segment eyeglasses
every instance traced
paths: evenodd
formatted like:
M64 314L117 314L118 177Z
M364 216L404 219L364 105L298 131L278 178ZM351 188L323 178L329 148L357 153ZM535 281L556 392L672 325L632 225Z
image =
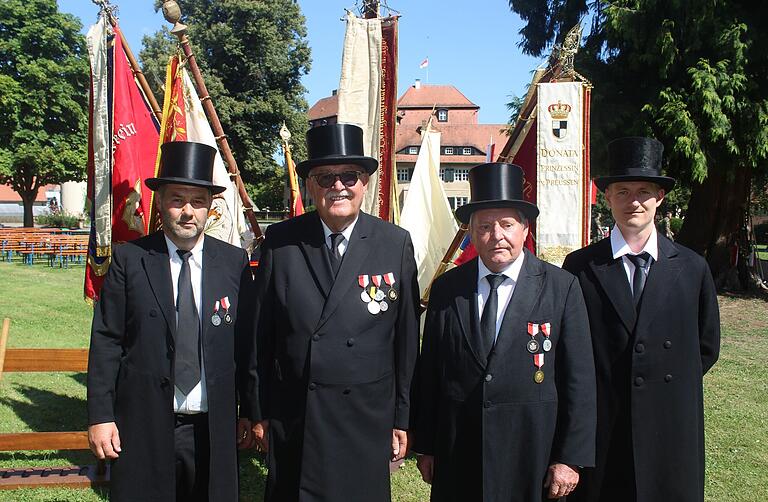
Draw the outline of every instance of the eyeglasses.
M339 173L323 173L311 175L315 180L319 186L325 189L330 188L334 185L338 178L344 186L349 188L354 186L357 182L357 181L365 174L359 171L347 171Z

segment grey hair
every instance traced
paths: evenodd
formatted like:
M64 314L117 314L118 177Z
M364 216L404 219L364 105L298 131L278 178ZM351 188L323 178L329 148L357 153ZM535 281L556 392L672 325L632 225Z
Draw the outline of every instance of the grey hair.
M517 208L509 208L517 213L517 219L522 225L527 226L529 225L529 221L523 211ZM470 216L469 226L470 230L473 226L473 222L476 212L472 212Z

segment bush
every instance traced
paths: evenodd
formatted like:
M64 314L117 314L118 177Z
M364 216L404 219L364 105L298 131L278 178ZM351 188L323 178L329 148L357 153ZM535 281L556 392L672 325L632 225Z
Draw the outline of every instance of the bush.
M674 235L678 235L682 227L684 219L676 217L672 217L670 223L670 227Z
M754 233L755 239L757 243L765 244L768 243L768 222L764 223L761 223L754 226Z
M41 215L36 218L38 224L44 226L62 228L79 228L79 218L76 216L67 215L59 213L60 214L49 214Z

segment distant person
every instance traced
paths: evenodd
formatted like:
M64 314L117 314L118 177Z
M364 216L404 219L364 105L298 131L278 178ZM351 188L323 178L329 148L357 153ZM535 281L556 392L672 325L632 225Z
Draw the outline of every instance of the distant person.
M720 343L719 309L712 276L705 260L694 252L673 242L655 229L654 216L666 193L674 188L675 179L660 175L663 147L656 139L632 137L615 140L608 145L609 174L594 181L603 192L616 224L608 238L567 255L563 268L579 278L588 310L597 375L597 453L595 469L584 469L582 481L567 502L704 502L704 422L702 378L718 359Z
M200 143L174 142L161 145L161 177L146 179L146 185L153 191L163 230L113 248L112 261L94 312L87 379L89 440L92 451L99 458L112 460L110 499L117 502L238 501L237 445L251 447L251 421L260 419L255 381L249 381L237 359L249 355L248 339L239 335L243 326L248 326L248 306L241 300L250 290L251 274L245 251L202 233L213 197L226 189L211 183L216 149ZM240 383L239 390L241 420L237 419L236 380Z
M674 232L673 232L671 223L672 221L672 211L667 211L662 219L661 219L659 227L659 232L666 237L672 241L674 237Z

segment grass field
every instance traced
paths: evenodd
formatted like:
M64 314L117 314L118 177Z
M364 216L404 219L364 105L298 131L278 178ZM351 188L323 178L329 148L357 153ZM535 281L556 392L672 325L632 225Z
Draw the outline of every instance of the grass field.
M768 311L765 300L745 297L720 297L723 328L721 359L705 378L705 400L707 452L706 502L768 502L768 385ZM0 317L12 317L9 347L87 347L91 313L90 307L82 300L82 267L52 269L44 265L27 266L17 263L0 262ZM85 430L86 423L84 374L5 374L0 381L0 432ZM17 453L0 453L0 468L49 465L54 466L91 462L89 452L21 452ZM0 501L107 501L106 494L91 490L44 489L0 492ZM421 482L413 458L392 477L393 501L414 502L428 500L428 487ZM265 470L256 454L244 456L241 464L242 500L261 502Z

